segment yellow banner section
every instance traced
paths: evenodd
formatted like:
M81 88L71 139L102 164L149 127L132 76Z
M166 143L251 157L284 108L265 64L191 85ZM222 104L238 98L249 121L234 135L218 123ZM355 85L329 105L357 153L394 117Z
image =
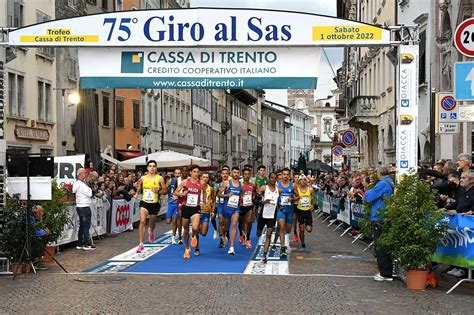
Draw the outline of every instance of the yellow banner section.
M25 43L37 43L60 42L99 42L99 35L42 35L38 36L34 35L21 35L20 38L20 42Z
M312 26L312 41L346 41L350 40L359 41L382 40L382 29L374 26L366 25L360 26Z

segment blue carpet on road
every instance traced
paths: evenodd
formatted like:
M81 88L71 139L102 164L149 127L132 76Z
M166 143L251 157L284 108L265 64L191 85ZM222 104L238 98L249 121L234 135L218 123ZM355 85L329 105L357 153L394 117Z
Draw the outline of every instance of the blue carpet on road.
M239 243L237 238L235 246L236 255L232 256L227 253L228 245L224 248L218 248L219 241L212 238L212 231L211 229L206 237L200 237L200 256L194 256L194 250L191 248L191 259L183 259L183 255L185 247L184 245L171 245L147 259L127 269L126 272L147 273L243 273L251 257L257 242L257 237L254 232L251 238L253 249L247 249Z

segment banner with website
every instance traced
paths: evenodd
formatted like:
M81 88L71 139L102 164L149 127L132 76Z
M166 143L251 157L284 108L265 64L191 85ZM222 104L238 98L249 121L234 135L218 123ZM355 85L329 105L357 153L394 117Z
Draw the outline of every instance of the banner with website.
M390 29L349 20L303 12L292 12L260 9L216 8L191 8L187 9L157 10L142 10L124 11L82 16L65 19L49 21L19 28L9 33L9 46L66 46L81 47L85 46L104 47L146 47L235 46L310 46L321 45L330 46L353 45L387 45L390 41Z
M474 216L464 216L460 214L457 214L446 219L449 220L448 232L443 238L444 246L437 249L436 253L433 258L433 261L444 264L467 268L474 268Z
M79 48L80 88L172 88L181 89L194 88L198 89L209 88L231 89L250 88L274 88L285 89L289 88L316 89L320 58L320 47L291 49L287 48L146 48L142 49L104 48Z
M400 48L399 71L398 104L397 109L398 113L397 122L397 142L396 146L397 176L399 177L408 173L412 169L416 171L418 164L418 71L418 63L419 47L416 45L402 45L398 47Z

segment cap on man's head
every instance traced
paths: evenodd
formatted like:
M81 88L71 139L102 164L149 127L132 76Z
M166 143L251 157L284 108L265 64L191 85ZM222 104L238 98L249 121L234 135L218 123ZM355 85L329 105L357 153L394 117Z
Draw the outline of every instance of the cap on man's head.
M87 169L83 168L79 168L77 171L77 176L78 176L82 173L86 173L89 171Z

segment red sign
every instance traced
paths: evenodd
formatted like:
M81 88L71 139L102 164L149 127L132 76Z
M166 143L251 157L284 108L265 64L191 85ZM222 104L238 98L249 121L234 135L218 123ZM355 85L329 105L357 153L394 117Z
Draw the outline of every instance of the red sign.
M455 99L451 96L445 96L441 101L441 106L444 110L449 111L454 110L456 107L456 103Z
M343 155L343 148L339 145L337 145L333 147L333 153L335 156L339 156Z
M130 219L130 205L128 204L124 204L126 205L121 205L117 207L115 221L116 219L116 226L118 227L123 226L127 226L128 223L129 225Z
M455 33L455 37L454 39L455 45L459 52L468 57L474 57L474 18L469 18L461 23L456 29Z
M356 137L354 132L350 130L347 130L343 132L342 138L342 142L343 142L345 146L349 147L354 145L356 141Z

